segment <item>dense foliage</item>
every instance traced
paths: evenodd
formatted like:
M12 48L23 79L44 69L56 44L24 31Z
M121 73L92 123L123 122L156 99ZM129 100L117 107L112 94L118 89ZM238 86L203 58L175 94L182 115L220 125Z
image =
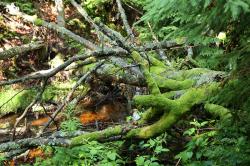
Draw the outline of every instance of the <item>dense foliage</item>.
M195 53L195 58L201 66L219 70L229 71L231 79L224 83L221 92L210 100L215 103L220 104L230 109L234 115L234 121L230 123L219 123L215 125L220 129L218 134L213 138L206 136L199 138L199 135L194 134L194 139L187 144L187 149L179 155L186 162L190 164L215 165L247 165L249 162L249 141L248 134L250 130L248 121L249 121L250 98L249 97L250 91L249 87L250 83L249 78L250 70L249 66L250 58L249 54L250 52L250 31L249 27L250 5L249 1L245 0L230 1L222 0L217 0L191 1L188 3L183 0L176 1L172 0L156 0L147 4L145 8L146 12L142 19L152 22L153 27L159 38L184 40L188 45L192 45ZM193 162L196 160L200 162Z

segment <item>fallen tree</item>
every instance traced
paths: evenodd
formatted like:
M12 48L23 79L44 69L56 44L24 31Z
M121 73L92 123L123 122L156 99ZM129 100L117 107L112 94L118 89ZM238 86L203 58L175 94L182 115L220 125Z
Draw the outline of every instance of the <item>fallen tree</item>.
M157 50L166 50L178 47L184 47L185 43L179 43L172 41L165 41L143 45L137 45L134 41L134 36L126 18L121 2L117 0L118 8L127 33L130 40L126 40L121 34L105 25L99 20L92 20L88 15L86 11L73 0L71 2L83 16L104 38L106 40L112 42L103 46L101 40L98 46L93 42L73 33L65 28L53 23L49 23L41 19L27 20L33 22L38 26L42 26L57 31L60 35L65 35L82 44L87 50L84 54L76 55L70 58L62 64L54 68L33 73L11 80L0 81L0 86L8 85L26 82L32 80L46 80L54 76L59 72L67 69L74 62L82 62L83 65L102 61L102 65L99 69L93 70L96 76L106 78L111 73L110 79L115 82L122 82L128 84L147 87L149 94L145 95L135 95L132 100L135 106L141 106L148 109L142 115L140 120L135 123L113 126L100 131L82 133L75 135L59 137L53 136L44 136L43 133L48 126L52 123L54 118L70 103L78 96L72 95L77 87L83 83L90 74L83 75L73 87L64 100L41 131L38 138L28 138L0 144L0 152L8 152L14 150L43 145L60 146L74 146L84 144L85 140L92 140L105 141L115 139L129 139L133 138L140 139L147 139L158 135L164 132L175 124L186 114L192 114L192 108L196 105L203 105L205 110L211 113L219 116L228 114L227 109L220 106L210 104L208 99L212 96L220 89L220 81L226 78L227 74L223 72L210 70L202 68L195 68L188 70L179 70L172 67L166 63L148 54L148 51ZM113 74L113 69L118 66L121 69L125 69L127 73L119 73ZM39 102L37 97L25 111L29 111L31 106ZM27 15L17 11L19 17L27 18ZM4 55L10 54L7 52L0 53ZM24 114L18 119L21 119L26 115ZM15 126L17 128L18 121ZM118 56L121 59L117 60ZM14 55L12 51L11 56Z

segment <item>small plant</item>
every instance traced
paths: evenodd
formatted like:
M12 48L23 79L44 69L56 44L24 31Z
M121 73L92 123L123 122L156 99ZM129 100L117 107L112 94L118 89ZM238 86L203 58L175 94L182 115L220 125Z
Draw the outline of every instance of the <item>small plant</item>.
M0 157L0 165L3 165L5 160L7 159L3 156L1 154Z
M74 108L75 108L74 104L69 104L67 107L66 112L65 110L64 116L65 116L67 120L61 123L60 127L61 127L63 131L70 132L74 131L80 128L81 124L79 120L79 119L74 117Z
M153 150L153 154L156 155L158 155L165 152L169 152L169 149L163 147L164 142L166 145L166 142L167 134L165 133L159 136L154 139L149 139L145 144L143 140L141 143L140 142L142 148L148 148Z
M62 122L60 126L63 131L68 132L74 131L78 129L79 129L79 128L81 125L80 121L78 121L80 120L76 118L72 118L68 120L67 120L63 122Z
M149 151L150 153L148 154L138 155L135 160L136 165L139 166L158 166L162 165L159 162L159 156L164 154L170 151L169 149L164 147L164 144L166 144L166 142L168 135L165 133L153 139L149 139L149 140L145 142L146 141L141 141L139 144L139 148L145 151Z
M147 155L143 156L138 156L135 160L137 166L160 166L162 165L157 162L159 160L155 157L149 156L150 155Z
M117 152L117 147L121 146L124 142L116 142L112 144L102 144L96 141L90 141L86 140L86 142L84 145L71 148L57 147L55 148L53 157L42 161L43 160L37 160L36 165L35 163L36 166L51 165L79 165L90 166L94 165L107 166L120 165L124 165L125 163L121 158Z
M186 135L192 137L191 141L187 143L186 148L186 149L174 157L177 159L181 159L183 163L189 163L194 157L196 160L200 160L203 155L203 151L196 150L199 149L207 148L206 147L209 143L209 138L210 138L215 135L215 131L211 131L203 133L203 130L204 132L206 128L203 128L206 126L211 123L214 123L214 120L210 121L208 121L198 122L195 118L194 121L189 123L194 127L190 128L183 133L183 135Z

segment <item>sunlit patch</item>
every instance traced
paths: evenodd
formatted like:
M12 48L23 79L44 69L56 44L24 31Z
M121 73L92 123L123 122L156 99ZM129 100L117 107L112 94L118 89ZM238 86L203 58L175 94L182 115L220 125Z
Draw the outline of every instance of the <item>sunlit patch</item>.
M49 117L46 117L42 118L35 120L31 122L31 126L43 126L49 121Z
M20 15L21 13L19 9L20 8L14 5L16 4L12 3L7 5L6 6L6 10L9 14L14 15Z
M38 157L43 158L45 157L45 153L44 152L41 148L38 148L30 150L28 154L28 158L29 160L34 159Z
M80 117L80 120L82 124L86 124L93 123L96 121L104 122L109 121L119 121L123 119L125 115L122 111L117 105L109 104L105 105L104 105L99 108L98 108L97 112L87 111L82 113Z
M113 111L115 111L111 106L107 105L103 105L98 112L86 111L88 112L83 112L81 116L80 115L80 120L82 124L86 124L95 122L96 121L107 121L112 119L112 114L116 113Z
M89 112L84 112L80 117L80 122L83 124L87 124L92 123L96 121L98 116L97 115L95 112L93 112L87 111Z

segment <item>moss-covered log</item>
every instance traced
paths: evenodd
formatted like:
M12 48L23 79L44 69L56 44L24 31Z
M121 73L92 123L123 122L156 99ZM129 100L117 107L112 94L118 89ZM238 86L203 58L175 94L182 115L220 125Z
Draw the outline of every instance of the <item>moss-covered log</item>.
M123 127L119 125L117 126L108 128L104 130L100 131L93 132L81 135L71 139L72 143L71 145L73 146L76 145L82 144L87 140L91 141L92 140L102 140L110 138L110 137L119 135L123 134L124 129L123 128Z
M222 120L227 120L231 118L232 116L230 112L231 111L226 108L222 106L214 104L210 104L208 103L206 104L205 104L204 108L210 113L216 117L218 117Z
M146 80L146 82L150 91L151 94L160 94L160 91L156 82L149 71L149 65L147 61L143 58L142 57L138 52L134 51L133 51L131 55L134 60L140 65L142 72Z
M194 105L199 104L205 102L209 95L210 96L216 89L217 91L217 84L213 84L213 85L201 87L202 88L192 88L188 90L185 94L178 99L176 100L171 100L159 95L159 96L148 95L142 96L136 96L134 99L136 103L141 105L150 107L151 106L155 108L155 109L160 108L156 111L161 110L164 112L163 114L158 121L153 124L152 125L137 129L133 130L128 133L128 137L134 137L134 136L138 138L149 138L154 136L160 134L165 131L178 121L182 116L182 115L191 110L191 109ZM154 115L146 115L150 118L154 117ZM151 114L155 114L155 112L151 111Z

